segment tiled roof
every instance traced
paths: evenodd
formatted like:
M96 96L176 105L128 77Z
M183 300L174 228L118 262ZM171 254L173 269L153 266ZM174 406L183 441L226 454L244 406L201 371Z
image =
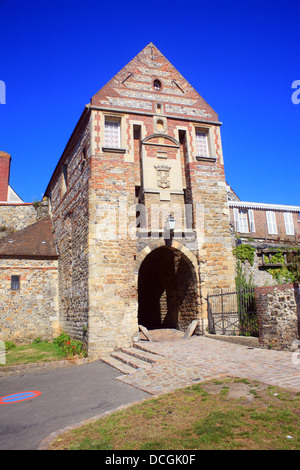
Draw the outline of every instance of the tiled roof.
M58 257L54 241L52 222L50 216L48 216L27 227L14 233L11 233L0 240L0 257L18 257L16 256L39 258L37 257L48 258L56 258Z

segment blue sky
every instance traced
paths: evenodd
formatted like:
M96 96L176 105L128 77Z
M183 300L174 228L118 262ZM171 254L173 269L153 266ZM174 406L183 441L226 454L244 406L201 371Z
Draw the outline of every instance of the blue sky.
M0 0L0 79L6 83L6 104L0 104L0 149L12 154L11 185L24 201L31 202L42 197L58 160L86 104L98 90L151 41L215 110L223 124L221 128L226 179L242 200L280 204L300 205L299 188L300 162L300 106L292 103L292 83L300 78L300 0L272 1L209 1L205 0L144 2L133 0L129 2L85 0L20 1Z

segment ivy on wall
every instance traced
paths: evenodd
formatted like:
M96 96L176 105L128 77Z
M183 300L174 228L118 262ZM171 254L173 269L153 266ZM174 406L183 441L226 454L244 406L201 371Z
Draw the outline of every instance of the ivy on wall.
M276 265L281 264L284 266L278 267L270 267L266 270L275 280L278 284L300 282L300 248L290 247L284 247L284 251L274 247L274 254L269 258L268 263ZM237 260L236 273L236 283L237 287L241 288L252 285L252 277L247 281L243 271L243 265L247 260L252 267L257 249L248 244L242 244L233 249L233 253ZM287 252L287 260L285 259L284 252ZM286 261L289 265L285 265Z
M250 245L242 244L238 246L233 250L233 253L237 259L241 261L243 263L246 261L248 261L252 267L254 260L255 255L256 251L257 250Z
M279 268L270 268L266 271L271 274L278 284L300 282L300 254L296 252L289 251L287 255L287 260L289 264L288 266L283 266ZM285 264L285 260L283 252L279 249L269 260L269 264Z

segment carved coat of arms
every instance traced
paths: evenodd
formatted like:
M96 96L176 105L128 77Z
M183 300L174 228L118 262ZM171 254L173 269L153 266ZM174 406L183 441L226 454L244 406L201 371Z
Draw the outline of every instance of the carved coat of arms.
M158 187L165 189L170 187L169 175L171 167L170 167L166 165L155 165L155 167L157 174L157 183Z

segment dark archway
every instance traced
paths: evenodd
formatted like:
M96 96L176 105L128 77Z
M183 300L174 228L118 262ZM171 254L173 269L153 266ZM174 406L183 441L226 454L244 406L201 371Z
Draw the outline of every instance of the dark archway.
M138 323L149 329L170 328L179 329L185 331L190 322L197 317L198 309L198 295L196 277L193 272L193 268L184 255L178 250L166 247L160 247L149 253L140 266L138 282Z

